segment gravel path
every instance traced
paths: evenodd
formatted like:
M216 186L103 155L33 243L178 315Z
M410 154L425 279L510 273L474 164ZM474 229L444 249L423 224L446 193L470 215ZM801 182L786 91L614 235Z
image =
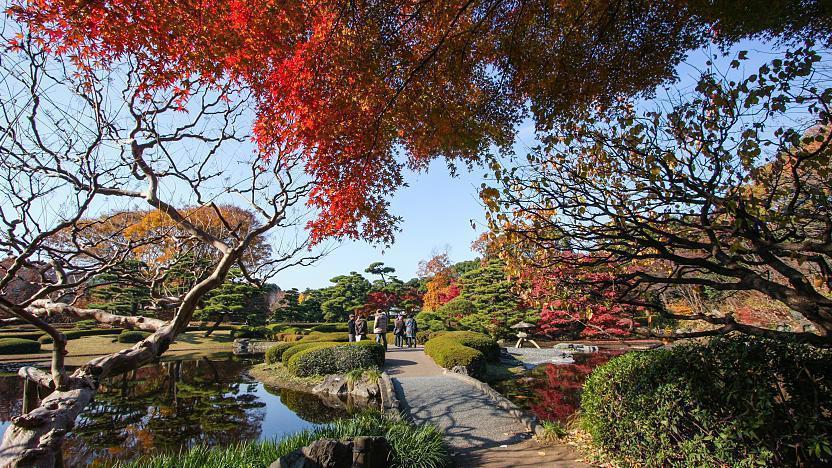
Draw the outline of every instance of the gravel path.
M454 452L462 453L477 448L486 448L519 442L529 437L525 427L515 418L505 411L494 406L492 402L478 390L463 382L452 377L439 375L430 377L406 377L393 379L396 390L402 401L406 414L421 423L431 423L439 427L445 434L447 442Z
M443 431L457 467L510 467L515 468L530 467L588 467L579 461L579 454L571 447L561 444L543 446L533 439L523 424L507 412L497 407L479 390L461 380L444 374L445 370L435 364L420 348L400 349L391 346L386 357L386 370L392 378L396 393L405 416L417 422L434 424Z

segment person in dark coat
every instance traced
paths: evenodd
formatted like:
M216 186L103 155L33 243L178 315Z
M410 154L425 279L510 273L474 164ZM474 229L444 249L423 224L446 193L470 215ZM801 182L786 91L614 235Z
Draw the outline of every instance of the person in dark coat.
M356 340L356 328L355 321L356 323L355 315L350 313L348 323L349 342L355 342Z
M366 319L362 315L358 315L358 316L355 322L356 337L356 341L360 341L366 338L368 327Z
M399 314L396 318L394 322L394 327L395 345L400 348L404 345L404 336L405 332L404 327L404 318L403 314Z

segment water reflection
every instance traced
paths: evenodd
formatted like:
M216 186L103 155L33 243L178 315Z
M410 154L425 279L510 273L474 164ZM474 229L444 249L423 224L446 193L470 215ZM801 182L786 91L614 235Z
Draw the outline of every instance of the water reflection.
M161 362L103 381L94 402L85 409L64 446L65 458L72 467L130 459L145 454L161 452L175 452L199 443L211 445L228 445L239 441L274 438L348 415L351 410L339 402L330 402L331 407L312 395L290 391L270 390L246 374L245 369L252 363L229 357L221 360L195 359ZM0 377L0 430L4 430L10 419L21 412L22 382L17 376Z
M538 419L566 423L575 413L580 405L580 394L585 381L594 368L606 362L615 356L623 354L624 350L606 350L594 353L576 353L572 355L575 362L556 364L543 364L535 367L519 378L501 382L496 385L498 390L519 406L532 412Z

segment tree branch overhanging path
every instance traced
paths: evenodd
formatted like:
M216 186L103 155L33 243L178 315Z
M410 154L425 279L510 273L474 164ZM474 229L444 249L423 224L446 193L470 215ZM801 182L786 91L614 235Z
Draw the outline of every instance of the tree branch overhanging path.
M104 70L87 69L43 53L34 41L26 40L12 53L5 54L0 69L4 86L10 98L0 103L0 195L4 199L0 209L0 250L6 259L0 275L0 290L9 292L20 272L34 272L35 289L24 294L0 296L0 311L49 333L54 342L50 373L24 367L19 374L53 391L32 411L14 419L0 446L0 466L52 466L61 462L61 445L79 413L93 398L100 380L136 368L157 359L187 326L202 296L223 282L231 267L240 267L253 281L298 264L309 264L315 257L301 231L306 210L303 206L311 187L299 167L300 161L294 154L280 152L271 160L263 160L248 144L243 132L250 109L249 93L242 87L195 82L183 93L147 92L139 86L134 65L128 60ZM119 315L72 305L88 281L137 258L150 266L142 278L159 310L173 310L169 319ZM47 319L57 314L153 333L131 348L95 359L71 372L65 367L66 339ZM170 269L196 255L206 264L204 272L178 294L172 296L159 287ZM264 256L263 239L272 231L280 233L278 248ZM226 203L244 201L245 223L235 221ZM143 217L157 221L149 228L137 229Z

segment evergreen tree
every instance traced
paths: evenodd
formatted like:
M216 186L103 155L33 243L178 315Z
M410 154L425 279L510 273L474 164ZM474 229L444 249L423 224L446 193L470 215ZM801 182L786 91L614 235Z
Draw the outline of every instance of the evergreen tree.
M230 272L225 282L207 294L202 305L194 314L194 318L198 320L209 320L214 321L214 325L206 332L206 336L210 335L223 320L235 322L243 322L249 325L261 325L265 323L266 313L266 306L262 289L245 281L240 271L235 269Z
M90 291L90 301L89 308L100 309L113 314L133 316L147 314L144 309L151 301L150 290L142 281L141 273L145 266L142 262L129 260L112 272L99 275L92 280L89 285Z
M518 295L512 291L513 283L506 276L504 263L497 259L490 259L476 268L470 269L460 276L458 281L461 288L460 298L469 302L473 307L473 312L460 318L459 323L463 328L490 333L493 336L507 336L511 334L509 326L526 318L527 309ZM467 306L456 308L462 310L472 310Z

